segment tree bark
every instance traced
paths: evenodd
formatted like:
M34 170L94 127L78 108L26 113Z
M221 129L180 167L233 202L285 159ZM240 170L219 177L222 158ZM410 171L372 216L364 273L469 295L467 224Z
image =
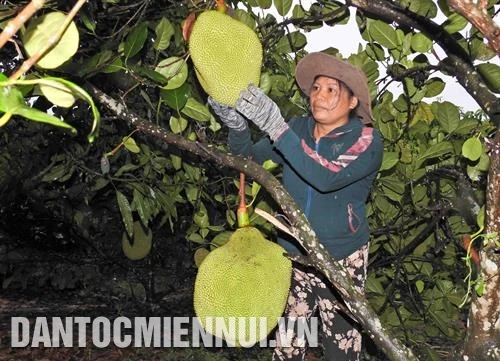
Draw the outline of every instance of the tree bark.
M500 262L500 255L498 247L500 228L500 133L497 129L496 137L490 147L490 166L488 178L486 206L485 233L486 240L480 255L480 270L478 279L482 279L484 283L483 293L480 297L473 291L473 297L469 313L469 319L466 338L464 345L463 360L472 361L489 361L500 360L500 272L499 268Z
M500 54L500 27L495 24L495 23L486 11L488 4L488 0L473 1L453 0L448 0L448 4L451 8L471 22L484 36L488 41L489 46L498 54Z
M391 361L418 361L413 352L384 328L375 312L369 304L364 296L355 290L353 283L346 270L337 262L333 259L320 243L304 214L300 211L293 199L274 176L258 164L248 159L219 151L215 146L187 140L180 136L168 132L160 127L142 119L137 115L128 110L127 107L93 86L89 86L88 89L95 99L118 117L124 120L143 133L196 155L242 172L256 180L273 198L281 207L290 222L292 231L308 254L304 261L321 271L338 290L341 294L347 306L355 318L374 342L387 356Z

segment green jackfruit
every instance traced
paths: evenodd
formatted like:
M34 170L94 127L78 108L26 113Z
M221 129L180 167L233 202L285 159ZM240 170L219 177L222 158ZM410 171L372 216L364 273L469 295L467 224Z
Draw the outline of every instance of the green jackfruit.
M291 280L292 265L290 260L284 256L285 250L279 245L265 239L259 230L253 227L244 227L235 231L226 244L208 254L199 267L194 286L194 306L195 312L206 331L220 338L225 339L228 344L248 347L265 338L276 325L284 310L288 297ZM224 332L220 326L226 327Z
M124 253L129 259L134 260L139 260L145 258L150 252L152 245L152 231L147 227L147 234L140 221L135 221L133 225L133 244L130 243L129 238L126 232L123 233L122 240L122 249Z
M205 91L218 102L232 106L236 103L240 92L250 84L259 85L262 60L262 46L256 33L246 25L228 15L218 11L210 10L200 14L193 25L189 39L189 52L195 67L195 72L200 83Z

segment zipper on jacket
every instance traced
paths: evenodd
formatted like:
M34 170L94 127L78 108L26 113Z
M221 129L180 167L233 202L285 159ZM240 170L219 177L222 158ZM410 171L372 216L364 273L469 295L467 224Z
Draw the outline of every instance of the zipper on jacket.
M305 211L305 216L308 217L310 212L312 197L312 189L311 185L308 185L307 190L307 195ZM315 142L315 151L317 154L319 147L319 141L317 142Z

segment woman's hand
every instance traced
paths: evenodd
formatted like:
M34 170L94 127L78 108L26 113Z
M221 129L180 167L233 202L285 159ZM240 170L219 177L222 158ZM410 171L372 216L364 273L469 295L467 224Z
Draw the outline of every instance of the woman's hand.
M242 114L248 119L252 121L256 126L269 135L272 140L276 140L288 127L284 120L276 103L270 98L260 89L251 84L247 88L242 91L239 98L236 103L236 110Z
M236 109L227 105L219 103L212 98L208 96L208 102L210 106L224 124L229 128L233 129L237 131L243 131L248 127L247 122L242 115L237 112Z

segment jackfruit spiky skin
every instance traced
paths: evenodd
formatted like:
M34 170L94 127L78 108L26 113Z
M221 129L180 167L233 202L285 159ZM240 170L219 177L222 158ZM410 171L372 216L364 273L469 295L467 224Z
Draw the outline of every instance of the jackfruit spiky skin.
M255 343L265 338L276 325L284 310L288 297L291 280L292 265L290 260L283 255L286 251L279 245L265 239L259 230L253 227L246 227L236 230L226 244L208 254L199 268L195 282L194 291L194 309L204 328L210 333L220 338L224 338L229 345L241 346L241 341L245 342L246 348L252 345L246 343L251 339ZM239 322L236 318L236 326L229 335L224 335L220 329L216 329L216 317L223 318L226 329L230 328L229 317L245 317L244 334L239 332ZM250 328L250 317L256 317L256 328ZM266 318L265 329L259 328L261 316ZM255 335L249 334L255 329Z
M199 81L206 93L220 103L234 106L241 91L251 83L258 86L260 79L262 60L262 46L256 33L245 24L224 13L211 9L200 14L193 25L189 39L189 52L195 67L195 72Z

